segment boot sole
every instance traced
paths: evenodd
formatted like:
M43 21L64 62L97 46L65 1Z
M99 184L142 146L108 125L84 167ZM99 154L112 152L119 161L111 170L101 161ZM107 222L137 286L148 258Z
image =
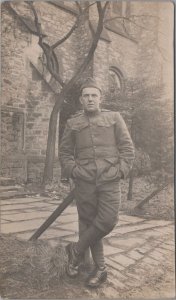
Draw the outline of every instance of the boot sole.
M102 275L102 276L99 282L99 283L92 284L88 282L86 282L85 286L89 288L97 288L102 284L106 282L107 278L107 274L106 274Z

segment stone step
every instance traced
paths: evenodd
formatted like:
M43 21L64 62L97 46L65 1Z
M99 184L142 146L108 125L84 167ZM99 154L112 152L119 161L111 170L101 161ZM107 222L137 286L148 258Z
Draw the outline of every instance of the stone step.
M15 191L23 189L22 188L22 187L18 185L10 186L1 186L0 184L0 196L2 192Z
M10 186L15 185L15 179L12 178L0 177L0 186L8 186L9 185Z
M21 188L20 190L12 190L8 191L0 192L0 200L4 200L8 199L17 198L25 197L25 196L30 194L31 195L36 195L36 193L31 193L30 191L30 193L23 190L25 189Z

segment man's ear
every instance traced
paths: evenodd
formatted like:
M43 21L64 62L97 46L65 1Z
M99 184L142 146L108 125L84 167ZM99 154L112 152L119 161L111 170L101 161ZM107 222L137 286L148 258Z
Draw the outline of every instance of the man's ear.
M81 97L80 95L79 100L82 105L82 96Z

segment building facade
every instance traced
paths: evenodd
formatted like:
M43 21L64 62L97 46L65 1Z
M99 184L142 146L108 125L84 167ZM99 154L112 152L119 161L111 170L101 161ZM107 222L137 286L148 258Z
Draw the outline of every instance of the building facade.
M1 170L0 176L14 178L19 182L40 182L42 177L46 150L48 128L50 115L55 101L55 94L59 92L61 87L51 76L46 67L46 59L41 48L38 44L38 35L33 13L30 6L26 2L20 1L8 1L1 4L1 19L2 45L1 49L2 67L1 135ZM87 76L94 76L103 88L103 101L107 107L109 101L115 101L119 110L125 115L130 115L130 98L135 96L136 83L143 83L151 87L164 87L164 92L172 102L173 86L173 73L172 69L173 59L173 51L172 47L173 39L173 6L172 2L116 1L110 3L105 16L104 28L95 52L89 65L81 77L80 81ZM65 42L55 48L55 57L52 58L55 70L62 78L66 82L72 77L87 55L97 24L97 10L96 5L90 5L89 9L82 19L79 25ZM34 3L41 25L43 39L48 45L53 45L60 39L65 36L73 25L79 13L78 7L75 2L67 1L36 1ZM59 178L59 163L56 155L55 172L56 177ZM57 154L59 150L59 138L57 134L56 149ZM82 2L81 5L83 10L89 2ZM58 133L60 122L58 116ZM63 111L62 116L68 113Z

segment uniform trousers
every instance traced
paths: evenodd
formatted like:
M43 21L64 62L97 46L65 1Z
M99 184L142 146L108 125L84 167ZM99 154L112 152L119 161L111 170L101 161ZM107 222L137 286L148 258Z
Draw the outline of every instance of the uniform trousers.
M97 184L92 182L87 182L78 178L75 182L75 196L78 213L79 221L79 237L81 238L89 227L93 225L104 233L104 236L111 232L114 227L118 221L119 208L121 200L120 182L119 180L115 180L107 182L101 184ZM104 258L103 243L103 239L100 239L90 246L92 257L95 265L101 268L105 266ZM86 251L87 260L88 258L88 252Z

